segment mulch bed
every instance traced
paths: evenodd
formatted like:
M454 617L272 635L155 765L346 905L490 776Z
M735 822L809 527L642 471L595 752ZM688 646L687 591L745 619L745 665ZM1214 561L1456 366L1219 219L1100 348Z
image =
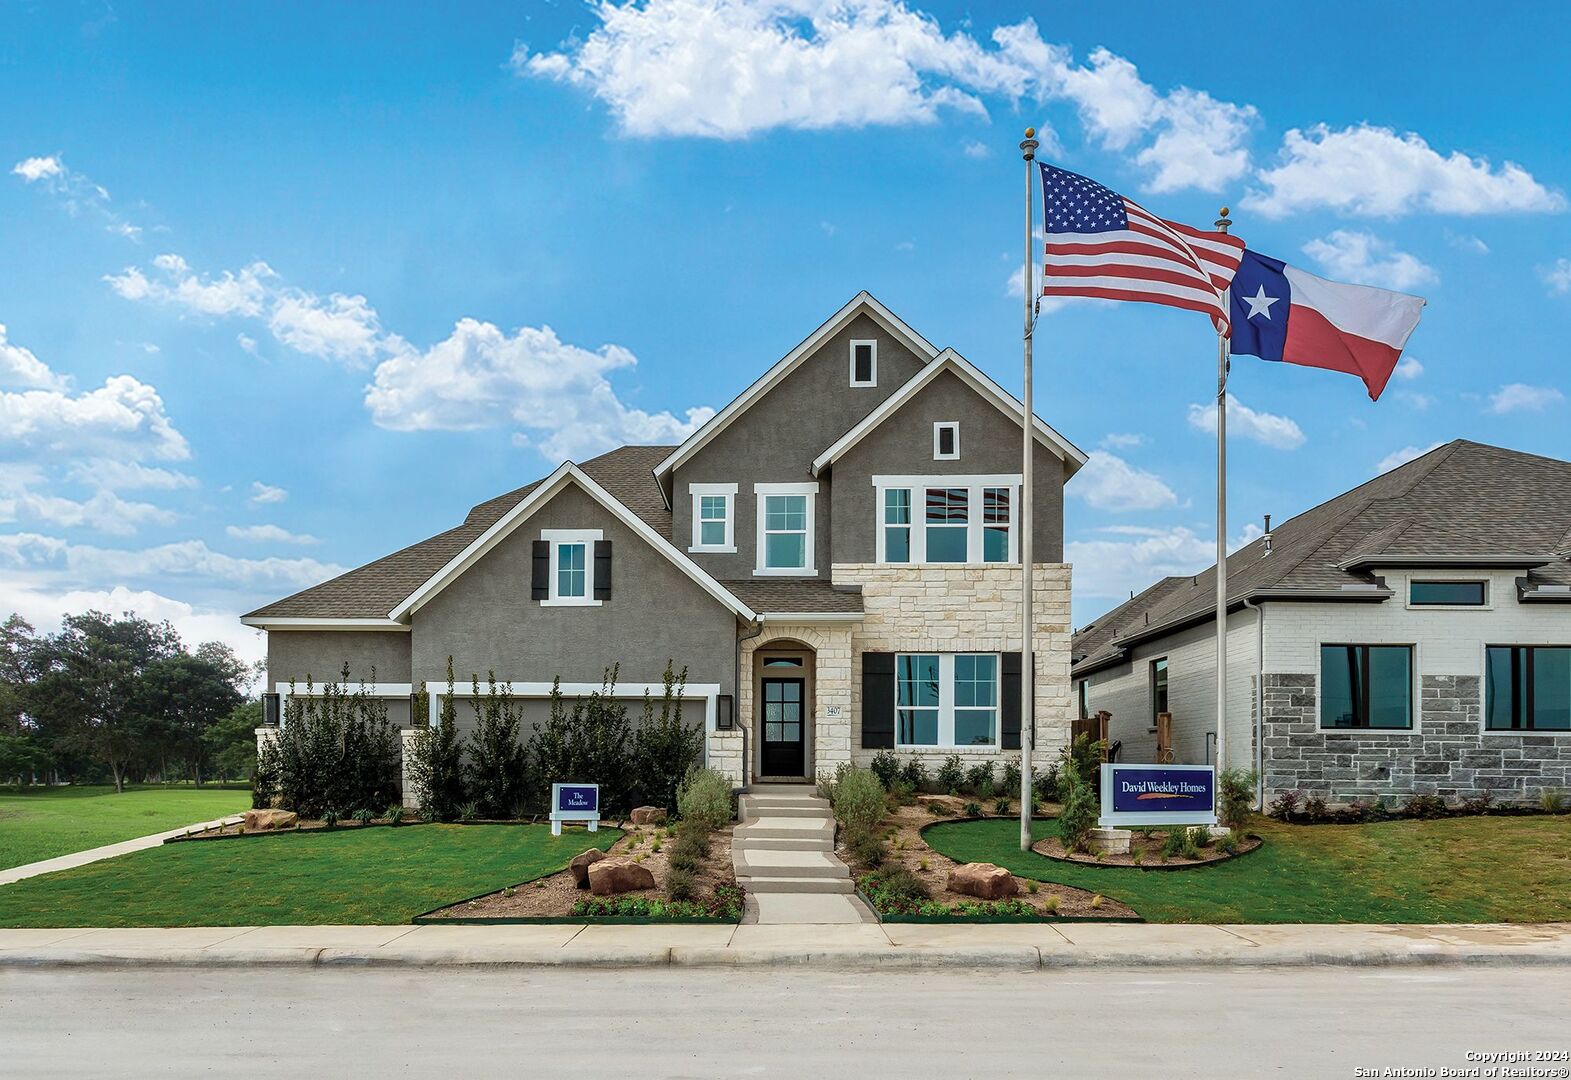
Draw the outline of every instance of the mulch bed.
M946 905L979 902L977 897L948 890L947 883L950 871L960 864L928 847L920 832L924 827L942 821L962 819L965 799L951 796L919 796L916 803L894 810L884 821L886 841L889 853L886 864L903 864L927 885L931 900ZM1115 899L1065 885L1036 881L1015 876L1019 890L1016 898L1028 905L1045 918L1138 919L1133 909ZM849 852L842 846L836 854L855 867ZM933 814L931 804L936 804L946 811L942 816ZM868 868L856 868L858 878Z
M1164 856L1161 850L1167 835L1166 831L1148 830L1134 830L1129 853L1096 855L1083 852L1068 852L1057 837L1046 838L1033 844L1033 851L1053 860L1091 866L1130 867L1145 870L1176 870L1224 862L1256 850L1263 842L1259 836L1251 835L1242 837L1233 854L1226 853L1214 842L1199 850L1200 858L1192 859L1181 855Z
M589 891L577 888L571 871L566 870L430 912L421 919L516 919L569 917L575 904L591 897ZM629 831L608 850L609 855L631 857L653 872L656 888L621 893L609 899L633 898L664 899L670 849L675 841L674 831L664 826L639 826L625 825ZM710 834L709 854L695 875L695 900L712 897L717 886L737 884L731 860L731 827ZM662 850L652 850L658 838Z

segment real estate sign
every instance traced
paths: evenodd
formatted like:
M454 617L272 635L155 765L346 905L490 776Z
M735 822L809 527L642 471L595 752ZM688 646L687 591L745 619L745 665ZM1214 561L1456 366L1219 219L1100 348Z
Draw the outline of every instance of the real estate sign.
M553 835L560 835L562 823L566 821L579 821L587 823L590 832L597 831L599 816L599 784L574 784L552 783L550 819Z
M1213 825L1217 823L1215 794L1216 778L1214 766L1126 764L1102 764L1101 769L1101 814L1098 825L1106 827L1181 825Z

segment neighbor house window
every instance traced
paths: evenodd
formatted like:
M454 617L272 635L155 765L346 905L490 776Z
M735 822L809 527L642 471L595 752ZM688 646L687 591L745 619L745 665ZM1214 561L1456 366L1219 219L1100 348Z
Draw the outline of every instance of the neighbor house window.
M850 341L850 387L871 387L877 385L877 339L865 339Z
M1485 705L1487 730L1571 731L1571 647L1491 646L1486 649L1486 684Z
M542 530L541 539L550 542L550 567L548 596L542 604L565 606L596 606L601 602L593 598L591 571L591 553L596 542L602 539L601 530Z
M878 507L876 560L881 563L985 564L1011 562L1018 558L1016 506L1019 480L1011 476L985 477L874 477Z
M1168 662L1167 658L1160 658L1150 662L1151 710L1151 724L1155 727L1157 714L1169 713Z
M755 484L758 510L758 555L755 573L765 575L808 575L814 573L814 506L818 484Z
M690 550L697 552L735 552L733 509L737 484L691 484L690 489L693 511L692 540Z
M959 434L959 422L935 422L933 426L933 456L935 460L956 460L960 458Z
M1487 589L1485 581L1411 581L1409 587L1409 606L1485 606L1487 599Z
M997 654L902 654L896 657L896 745L907 747L997 746L999 734L999 659Z
M1412 648L1405 645L1326 645L1321 647L1320 714L1322 728L1407 729L1412 728Z
M1083 679L1077 683L1078 717L1083 720L1089 718L1088 685L1088 680Z

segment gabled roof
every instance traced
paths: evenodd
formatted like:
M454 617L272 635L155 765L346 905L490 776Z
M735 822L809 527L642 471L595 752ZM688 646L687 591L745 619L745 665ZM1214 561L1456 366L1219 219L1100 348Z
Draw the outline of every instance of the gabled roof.
M537 510L570 485L581 489L708 593L738 616L750 622L757 617L752 610L641 518L573 463L565 462L525 497L470 542L435 573L391 610L388 618L406 623L412 615L505 539Z
M1571 463L1457 439L1274 527L1270 555L1260 538L1227 557L1229 608L1251 599L1324 599L1372 602L1390 597L1375 567L1531 567L1518 586L1534 599L1571 599L1553 586L1571 583ZM1075 633L1071 650L1076 677L1121 661L1132 643L1166 634L1215 614L1215 566L1194 576L1165 579Z
M868 315L925 362L937 356L939 350L864 289L700 428L654 468L654 474L662 484L671 471L695 454L761 397L785 378L826 341L861 314Z
M944 372L951 372L1019 425L1024 414L1024 404L1009 394L952 348L946 348L938 357L913 376L856 425L820 454L811 465L811 474L817 476L895 413ZM1033 417L1035 439L1062 459L1068 467L1068 475L1072 475L1088 461L1085 454L1038 417Z

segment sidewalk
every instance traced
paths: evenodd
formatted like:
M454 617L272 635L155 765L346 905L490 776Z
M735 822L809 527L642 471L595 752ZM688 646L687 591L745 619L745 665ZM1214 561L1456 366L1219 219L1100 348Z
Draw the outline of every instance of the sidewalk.
M85 850L0 871L0 887L32 877L73 868L102 860L161 845L166 839L242 821L244 816L238 814L220 819L188 825L162 832Z
M89 965L241 965L446 967L500 965L620 967L639 966L810 966L824 968L914 968L937 967L1044 969L1092 966L1190 966L1571 965L1571 924L1402 925L1189 925L1056 923L971 925L860 924L848 925L682 925L306 926L103 929L0 929L0 968Z

